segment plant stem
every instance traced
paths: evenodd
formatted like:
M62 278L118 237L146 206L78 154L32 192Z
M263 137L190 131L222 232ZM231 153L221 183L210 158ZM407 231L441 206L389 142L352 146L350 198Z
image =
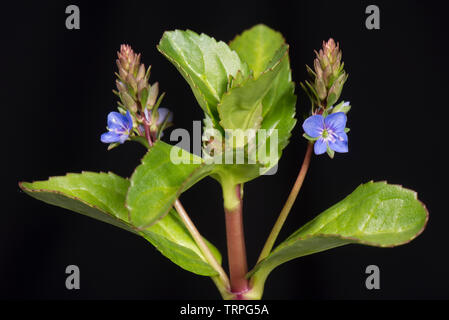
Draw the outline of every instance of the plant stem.
M247 271L247 263L242 214L241 185L237 185L230 187L230 190L224 190L225 204L225 210L226 232L228 254L228 258L230 277L231 291L235 296L236 299L242 299L244 293L249 289L248 282L246 278ZM234 199L239 201L232 207L227 207L225 203L229 203L226 198L231 194L231 198L234 191Z
M223 298L229 298L229 293L230 285L228 277L221 266L218 262L205 242L203 238L192 221L184 208L179 200L180 199L176 199L174 206L184 224L188 230L190 234L199 248L207 262L218 272L218 276L211 278L214 282L219 290ZM145 135L147 140L150 147L150 149L153 145L150 131L149 126L146 120L144 120Z
M205 242L203 238L189 217L187 213L179 200L177 199L174 204L175 208L191 235L203 254L207 261L218 273L223 285L227 288L229 288L229 280L226 274L221 266L217 261L211 252L209 248Z
M153 146L152 137L151 139L151 134L150 130L149 125L146 119L142 122L144 123L145 135L147 139L149 146L151 147Z
M292 189L285 203L283 208L280 213L278 218L275 223L259 257L257 262L259 262L265 258L269 255L272 249L278 235L293 205L295 201L300 190L309 167L310 162L312 153L313 145L312 143L308 143L308 147L300 170L298 176Z

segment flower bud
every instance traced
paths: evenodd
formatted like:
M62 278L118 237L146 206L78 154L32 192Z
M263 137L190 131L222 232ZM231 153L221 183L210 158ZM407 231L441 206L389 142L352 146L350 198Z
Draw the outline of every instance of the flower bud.
M118 57L117 64L119 67L123 68L123 70L134 75L137 71L139 67L140 63L140 54L135 54L131 47L128 45L121 45L120 50L117 54Z
M339 103L339 104L332 108L331 114L332 113L342 112L346 114L347 114L351 108L350 102L348 101L343 101Z
M141 64L138 71L136 76L136 80L139 81L143 80L145 75L145 68L144 64Z
M314 64L315 76L318 78L322 78L323 76L323 71L321 67L320 63L318 59L316 59L314 60Z
M154 106L156 102L159 91L159 86L158 82L155 82L150 88L149 94L147 102L147 106L151 107L150 108Z
M121 81L117 79L116 82L116 86L120 93L121 92L126 92L127 90L126 85L122 84L124 83L122 82Z
M120 50L117 54L118 79L117 78L116 85L120 93L127 93L120 96L123 104L125 108L129 109L135 113L139 109L144 108L147 103L148 92L151 90L148 81L150 67L146 71L144 64L140 63L141 55L135 53L129 45L121 45Z
M332 86L329 90L327 98L327 105L330 106L337 102L340 96L344 84L347 79L347 75L343 72L334 82Z
M154 136L158 137L162 136L164 130L168 127L172 125L173 117L173 113L169 109L165 108L161 108L152 110L145 109L144 115L147 122L149 124L150 130Z
M121 92L120 95L122 102L126 109L133 111L135 113L137 110L137 105L133 98L126 92Z
M327 95L327 91L326 86L324 82L323 78L318 78L318 76L315 80L315 89L317 93L320 100L322 100L326 99Z
M338 44L331 38L327 42L323 41L322 47L319 51L315 51L316 57L314 60L314 69L308 68L308 72L312 79L312 87L303 85L312 101L312 105L324 111L338 101L347 77L347 75L343 69L342 54Z

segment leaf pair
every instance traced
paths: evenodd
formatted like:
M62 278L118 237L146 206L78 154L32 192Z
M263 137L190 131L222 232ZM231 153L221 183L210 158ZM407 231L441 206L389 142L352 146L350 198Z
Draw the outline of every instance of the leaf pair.
M141 236L154 245L162 254L181 267L196 274L207 276L213 276L218 273L209 265L177 214L169 205L166 209L165 216L155 224L144 230L139 230L129 219L125 203L128 191L133 194L139 190L130 188L130 181L111 173L102 173L84 172L80 174L69 173L65 176L53 177L46 181L37 181L32 183L24 182L19 184L22 190L31 196L47 203L68 209L111 224ZM214 246L206 242L218 261L222 262L220 254Z
M215 129L222 133L226 130L265 130L264 134L256 133L257 150L264 148L266 152L254 154L247 157L256 159L257 164L236 168L236 165L222 166L223 175L232 176L239 184L253 179L261 174L260 166L265 166L267 170L276 164L280 157L283 149L288 143L291 131L296 123L295 114L296 97L294 93L294 84L291 80L291 73L288 55L288 46L281 34L263 25L257 25L236 37L229 46L203 34L199 35L190 30L165 32L158 46L159 51L172 62L189 84L198 102ZM270 143L275 144L275 155L271 152ZM232 135L246 134L234 131ZM245 147L237 143L236 148ZM236 137L238 142L240 137Z

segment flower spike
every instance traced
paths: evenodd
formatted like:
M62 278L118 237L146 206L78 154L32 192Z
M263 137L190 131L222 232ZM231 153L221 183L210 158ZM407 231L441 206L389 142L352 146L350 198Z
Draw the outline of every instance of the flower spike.
M121 113L111 112L108 116L108 126L109 132L105 133L101 136L101 141L105 143L110 143L110 149L130 139L142 142L142 136L146 139L149 144L143 143L147 146L153 142L163 136L162 131L171 125L173 115L167 108L158 108L162 101L164 94L159 96L159 85L157 81L152 85L149 84L151 66L146 69L143 63L140 62L141 55L134 52L131 46L123 44L117 54L117 58L116 62L118 70L116 82L117 91L112 91L121 99L118 103L118 109Z
M329 108L338 101L345 83L349 75L343 70L344 64L341 60L342 58L342 50L341 52L338 42L337 45L331 37L327 42L323 41L322 47L319 52L315 51L316 57L313 64L314 68L313 70L307 66L308 73L311 77L311 81L306 81L305 84L301 83L301 85L308 95L312 103L312 114L320 114Z
M306 66L312 81L305 81L305 84L301 83L302 87L308 95L311 101L312 106L310 116L303 122L304 137L314 143L314 150L315 154L319 155L327 152L332 159L335 152L343 153L348 152L348 140L347 133L349 130L346 126L347 114L351 108L349 102L343 101L334 106L340 97L344 84L348 77L343 68L342 55L339 45L331 37L327 42L323 41L322 47L319 52L315 51L316 57L314 61L314 69Z

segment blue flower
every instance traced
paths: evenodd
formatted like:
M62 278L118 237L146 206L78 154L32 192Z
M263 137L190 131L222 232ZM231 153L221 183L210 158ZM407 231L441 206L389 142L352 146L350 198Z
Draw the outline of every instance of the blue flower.
M307 135L315 140L314 151L316 155L323 154L329 148L334 151L342 153L348 152L348 138L345 130L347 118L344 112L336 112L324 117L321 115L314 115L306 119L303 124L303 129Z
M167 117L167 122L171 122L173 119L173 115L168 108L158 108L157 113L158 111L158 118L155 125L160 126L166 119ZM147 109L145 109L144 112L146 118L151 124L152 122L152 111Z
M120 113L116 112L109 112L108 117L107 124L109 132L103 133L101 136L101 141L104 143L116 143L118 142L122 144L127 140L130 134L133 127L133 121L129 111L128 110L125 116Z
M158 108L157 112L158 116L158 117L157 121L153 116L153 112L151 110L147 109L144 110L144 114L146 119L151 126L150 129L156 136L154 136L158 139L162 138L164 134L163 130L164 130L166 126L162 127L165 121L168 126L173 120L173 114L169 109L165 108ZM143 127L142 130L143 132Z

